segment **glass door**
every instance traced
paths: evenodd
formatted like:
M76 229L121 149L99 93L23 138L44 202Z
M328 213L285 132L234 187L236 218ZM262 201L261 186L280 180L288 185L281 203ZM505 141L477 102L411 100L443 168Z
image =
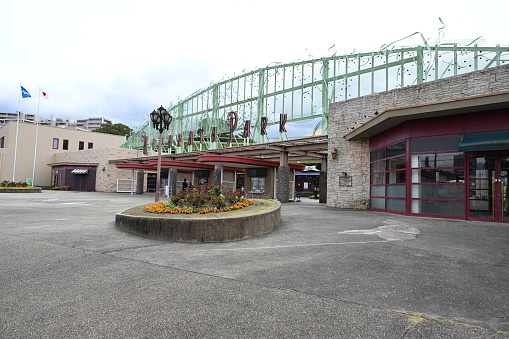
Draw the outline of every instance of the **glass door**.
M509 222L509 198L508 194L509 154L500 154L495 153L491 154L469 155L469 198L468 215L469 219L480 220L503 222Z
M499 201L501 209L501 222L509 222L509 191L508 187L509 179L509 153L500 156L499 160L500 162L500 173L498 181L499 192L500 196L497 200Z

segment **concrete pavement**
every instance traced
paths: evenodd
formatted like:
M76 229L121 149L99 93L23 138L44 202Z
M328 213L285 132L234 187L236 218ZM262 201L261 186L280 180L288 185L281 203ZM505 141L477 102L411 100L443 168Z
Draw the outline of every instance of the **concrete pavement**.
M283 205L281 228L267 235L238 242L210 244L185 244L152 240L121 232L114 227L114 214L128 208L153 201L153 195L53 191L37 194L0 194L0 338L433 338L509 338L509 224L408 217L368 211L335 210L309 199Z

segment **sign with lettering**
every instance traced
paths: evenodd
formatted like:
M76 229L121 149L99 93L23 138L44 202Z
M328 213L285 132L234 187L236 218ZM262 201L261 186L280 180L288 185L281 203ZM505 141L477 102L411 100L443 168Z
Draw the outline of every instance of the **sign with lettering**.
M246 120L244 126L243 137L246 138L250 138L251 134L250 129L251 131L251 122L250 120Z
M262 117L261 120L261 135L266 135L268 134L266 130L268 123L268 118L266 117Z
M286 128L285 126L287 121L288 115L289 114L283 113L285 114L280 114L279 129L279 131L280 133L287 132Z
M236 128L237 128L238 120L238 116L237 112L232 111L228 114L227 118L227 122L230 128L229 143L232 143L233 141L233 134Z

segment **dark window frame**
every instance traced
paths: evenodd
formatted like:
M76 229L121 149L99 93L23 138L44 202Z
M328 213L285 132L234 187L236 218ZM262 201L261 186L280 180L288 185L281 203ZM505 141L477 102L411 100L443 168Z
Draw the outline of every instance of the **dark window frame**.
M407 157L409 145L408 144L408 139L403 140L400 140L376 149L370 151L370 187L384 187L384 196L379 196L371 195L371 188L370 191L370 199L384 199L384 208L382 209L373 207L370 209L399 214L406 214L406 211L396 211L387 209L388 203L389 200L393 201L397 200L400 201L404 200L406 205L408 191L407 193L408 167ZM389 160L398 158L403 158L404 168L400 168L388 170ZM389 196L389 188L393 186L403 187L404 197ZM389 183L388 178L391 173L402 173L405 182L401 183L402 182ZM384 184L373 184L373 175L384 175ZM375 167L372 164L384 162L383 171L372 172L371 170ZM402 153L394 153L394 150L400 148L403 145Z

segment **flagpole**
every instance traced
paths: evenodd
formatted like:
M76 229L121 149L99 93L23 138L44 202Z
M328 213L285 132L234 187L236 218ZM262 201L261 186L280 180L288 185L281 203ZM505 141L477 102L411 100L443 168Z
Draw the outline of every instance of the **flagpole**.
M35 136L34 155L33 169L32 176L32 186L35 186L35 175L36 159L37 155L38 135L38 125L40 107L41 87L39 86L38 106L37 107L37 114L35 118L36 122L36 132Z
M13 169L12 182L15 182L16 165L17 157L18 137L19 125L20 111L21 93L19 94L18 107L17 113L16 130L16 134L15 143L14 154ZM21 89L21 81L20 83L20 91Z

